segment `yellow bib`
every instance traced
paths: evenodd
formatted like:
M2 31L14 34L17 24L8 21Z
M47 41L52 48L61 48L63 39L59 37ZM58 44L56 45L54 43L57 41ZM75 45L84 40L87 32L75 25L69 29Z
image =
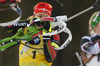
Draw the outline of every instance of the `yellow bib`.
M44 50L43 49L39 50L33 49L21 44L20 43L19 51L19 66L51 66L52 63L48 63L45 58L44 54ZM40 44L36 45L29 44L27 43L28 46L35 48L44 48L43 45L43 36L39 37L41 40ZM23 41L21 43L25 43Z

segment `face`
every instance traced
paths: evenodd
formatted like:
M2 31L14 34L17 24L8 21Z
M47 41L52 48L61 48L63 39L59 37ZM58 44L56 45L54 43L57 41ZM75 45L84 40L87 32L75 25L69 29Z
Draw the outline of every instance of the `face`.
M100 35L100 21L97 26L95 28L95 32Z
M48 14L44 13L36 13L35 16L36 17L42 18L45 17L50 17ZM41 25L36 27L39 28L37 29L44 27Z
M40 17L41 18L46 17L50 17L48 14L44 13L38 13L34 15L36 16L34 17Z

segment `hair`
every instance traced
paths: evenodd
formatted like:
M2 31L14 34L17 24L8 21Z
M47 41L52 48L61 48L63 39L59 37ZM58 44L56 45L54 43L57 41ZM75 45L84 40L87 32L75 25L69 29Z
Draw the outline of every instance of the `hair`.
M29 20L35 17L34 15L30 16L26 19Z
M94 15L97 15L95 14L99 13L99 11L95 12L94 12L90 18L89 23L89 33L91 36L95 33L95 29L96 28L92 29L91 24L92 21L91 20L93 19Z

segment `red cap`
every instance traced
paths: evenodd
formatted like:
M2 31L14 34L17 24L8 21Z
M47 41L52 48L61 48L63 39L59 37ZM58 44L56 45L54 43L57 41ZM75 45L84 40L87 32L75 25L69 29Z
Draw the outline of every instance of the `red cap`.
M50 16L51 16L52 8L52 6L48 3L45 2L41 2L37 4L34 9L34 14L39 13L41 12L46 13Z

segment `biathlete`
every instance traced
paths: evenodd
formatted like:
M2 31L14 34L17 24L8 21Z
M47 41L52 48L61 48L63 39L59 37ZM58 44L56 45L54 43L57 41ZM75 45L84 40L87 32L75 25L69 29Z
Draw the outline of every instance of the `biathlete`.
M44 17L50 17L51 15L52 10L52 6L48 3L44 2L41 2L39 3L34 7L34 11L32 16L30 16L27 20L23 21L19 21L18 23L4 27L7 32L8 32L14 35L14 36L7 38L4 39L0 41L1 46L0 47L0 51L3 51L12 46L18 44L16 43L20 43L19 50L19 66L51 66L53 61L54 61L55 58L57 53L57 50L53 49L53 47L54 47L58 48L60 43L60 40L59 35L42 36L37 36L40 35L54 31L51 28L51 23L48 21L41 21L41 20L37 22L34 22L37 20ZM6 48L4 49L1 48Z
M100 11L94 13L93 14L90 19L89 22L89 30L90 36L83 36L81 40L81 44L80 44L82 52L81 55L83 61L86 66L100 66Z

